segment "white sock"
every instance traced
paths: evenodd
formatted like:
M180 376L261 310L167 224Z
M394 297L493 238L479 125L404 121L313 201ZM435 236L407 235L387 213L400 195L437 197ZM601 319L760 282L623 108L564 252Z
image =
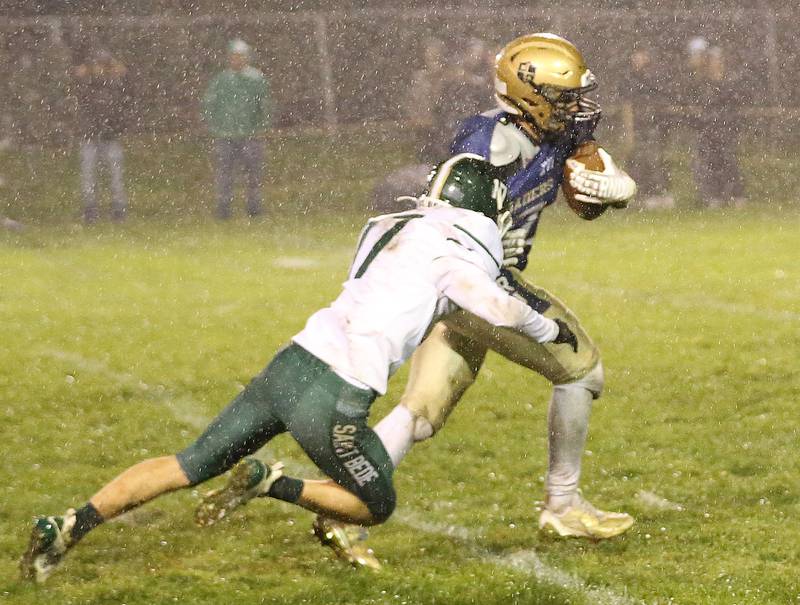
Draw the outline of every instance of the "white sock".
M414 442L414 430L415 420L413 414L404 405L397 405L393 410L373 427L390 456L394 467L396 468L411 448Z
M555 386L548 413L549 447L549 462L546 482L547 508L558 512L570 505L577 491L581 468L581 460L588 431L588 426L593 397L589 389L573 384Z

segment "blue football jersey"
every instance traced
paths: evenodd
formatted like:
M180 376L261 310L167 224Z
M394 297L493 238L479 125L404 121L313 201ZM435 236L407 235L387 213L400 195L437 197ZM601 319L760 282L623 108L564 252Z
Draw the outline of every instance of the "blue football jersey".
M579 144L592 138L595 123L578 126L558 136L535 142L520 128L515 125L510 114L499 109L469 117L461 123L458 132L451 145L450 153L474 153L497 165L507 167L506 183L508 187L509 208L513 219L513 229L526 228L526 246L516 266L524 270L537 229L541 211L556 200L558 189L563 179L565 162Z

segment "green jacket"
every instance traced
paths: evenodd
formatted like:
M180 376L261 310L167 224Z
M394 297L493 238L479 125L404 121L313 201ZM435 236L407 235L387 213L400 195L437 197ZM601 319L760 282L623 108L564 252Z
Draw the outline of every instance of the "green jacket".
M270 103L268 82L262 73L256 68L248 66L238 72L226 68L210 82L202 101L202 114L214 138L249 138L261 133L269 126Z

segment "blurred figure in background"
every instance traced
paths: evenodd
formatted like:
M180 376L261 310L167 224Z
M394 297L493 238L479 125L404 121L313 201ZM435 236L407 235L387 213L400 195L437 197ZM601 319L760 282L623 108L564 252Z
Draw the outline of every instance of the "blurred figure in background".
M80 156L81 186L84 207L83 214L84 222L93 223L100 219L97 196L97 171L98 159L102 159L109 172L112 201L112 220L119 222L125 220L127 209L127 198L123 177L123 149L121 141L130 112L130 93L126 77L128 68L107 50L99 49L93 52L90 60L75 67L73 71L75 82L74 90L77 101L78 123L78 132L80 139Z
M420 162L426 164L433 164L437 158L448 153L446 145L435 131L437 111L436 104L440 98L448 52L444 41L438 38L430 38L425 41L423 52L423 66L413 73L411 84L408 88L403 109L403 117L412 131L416 155Z
M236 167L242 165L247 177L247 212L252 218L262 213L262 195L264 152L263 135L269 124L270 107L269 84L263 73L249 64L251 52L249 45L241 39L235 39L228 44L228 67L213 78L206 91L202 101L202 112L213 140L213 154L216 173L217 203L216 216L222 221L230 218Z
M401 167L381 179L373 189L369 211L380 213L399 211L409 208L409 194L418 195L425 188L426 178L432 166L450 156L449 143L458 131L461 120L475 114L492 102L492 72L495 53L485 41L477 38L470 39L456 50L449 49L440 38L428 38L423 49L423 67L415 71L404 102L404 121L411 129L417 162Z
M409 130L416 162L402 166L379 179L373 188L370 197L368 212L375 214L381 214L404 210L414 206L413 202L408 201L407 196L420 194L425 185L427 176L436 159L447 152L446 146L435 129L436 123L436 104L439 98L447 53L447 47L441 39L432 37L425 40L422 51L423 61L422 67L413 72L411 83L402 102L401 108L403 126Z
M669 166L666 157L666 151L669 127L667 120L664 85L659 81L652 49L646 45L634 49L629 58L628 69L624 71L621 86L623 98L623 119L630 150L627 167L636 178L641 206L649 209L673 208L675 203L668 186Z
M494 103L493 88L493 73L495 52L482 39L474 38L469 40L450 57L447 63L447 69L442 72L438 86L438 95L434 104L432 135L438 140L437 155L432 161L437 162L450 156L449 144L460 130L462 121L478 113Z
M688 88L694 103L700 104L692 119L695 132L694 152L692 162L692 168L700 204L707 208L717 208L731 205L740 206L746 203L744 185L737 158L738 135L734 113L737 102L736 87L726 68L722 47L711 46L704 37L695 37L690 40L687 47L689 72L692 81Z
M16 231L24 229L22 223L4 215L0 214L0 224L3 228ZM0 154L4 154L11 147L12 143L11 137L3 135L3 116L0 116ZM0 173L0 192L6 185L6 181L4 176Z

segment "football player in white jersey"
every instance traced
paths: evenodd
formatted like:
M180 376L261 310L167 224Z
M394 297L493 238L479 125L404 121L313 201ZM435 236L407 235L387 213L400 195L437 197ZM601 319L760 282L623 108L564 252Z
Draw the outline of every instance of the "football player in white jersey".
M604 380L599 351L572 312L557 298L521 275L527 263L543 209L554 203L565 178L565 165L571 163L570 183L577 193L575 197L591 210L582 218L597 218L609 207L624 207L635 194L636 184L601 147L604 171L590 171L570 157L582 143L593 140L593 131L600 117L600 107L586 95L597 86L579 51L569 41L548 32L523 36L508 43L495 59L495 90L498 107L463 121L451 147L451 153L476 153L501 170L508 188L508 226L503 239L505 258L499 281L511 294L547 316L567 323L580 344L575 350L538 342L514 331L498 330L462 310L433 327L432 334L412 357L410 378L399 405L374 427L385 442L398 444L393 458L397 464L416 441L428 438L439 430L478 372L489 348L547 378L554 386L548 414L549 454L544 506L538 521L541 528L550 528L560 535L604 539L624 533L635 521L629 514L600 511L582 497L577 487L593 398L600 397ZM365 531L317 517L314 532L342 558L354 564L378 567L379 563L364 542Z
M82 506L62 515L37 517L20 566L23 578L42 582L54 571L68 551L91 530L110 519L170 491L191 487L234 468L226 486L207 495L196 512L196 520L202 527L213 524L256 496L266 496L289 502L340 521L370 525L386 521L395 507L393 444L384 444L366 422L374 398L386 391L388 378L412 353L437 321L461 308L490 325L516 331L537 342L574 350L580 345L564 321L547 318L502 289L496 282L504 256L496 218L506 199L506 188L496 168L476 155L462 154L440 165L418 210L374 218L363 230L349 275L337 300L311 316L305 327L217 417L194 443L177 454L144 460L122 472ZM331 479L323 481L302 480L283 475L281 463L269 465L249 456L278 434L289 432L315 464Z

